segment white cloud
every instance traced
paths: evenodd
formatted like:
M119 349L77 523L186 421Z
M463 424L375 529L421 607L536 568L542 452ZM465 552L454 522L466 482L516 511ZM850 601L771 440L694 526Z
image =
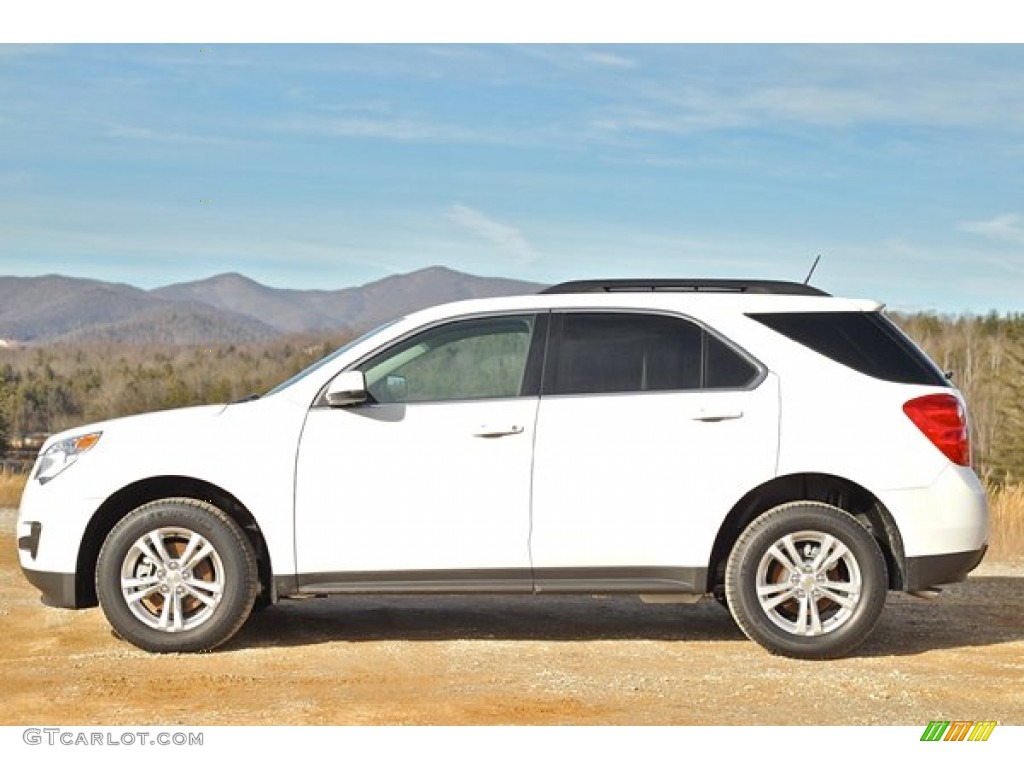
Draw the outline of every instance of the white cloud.
M591 124L611 132L667 133L678 134L766 126L839 126L876 125L944 127L957 129L991 127L1002 132L1024 120L1024 104L1017 97L1024 85L1024 74L990 51L968 48L897 46L891 48L872 46L797 46L765 50L737 45L726 58L723 48L701 49L707 60L699 64L681 55L671 60L679 74L671 79L639 77L627 93L608 103Z
M144 142L159 142L177 144L205 144L223 146L251 146L256 142L246 139L239 139L231 137L208 135L207 136L162 130L156 130L146 127L116 123L105 123L104 135L110 138Z
M696 132L778 125L845 126L861 124L961 124L973 121L974 117L948 110L928 97L885 88L832 86L792 83L792 84L745 86L731 90L700 86L672 89L659 86L648 89L641 103L612 109L605 117L594 121L593 126L614 131L634 130L641 132L686 134Z
M1001 214L989 220L969 222L963 222L959 225L959 229L995 240L1024 246L1024 216L1013 213Z
M328 117L304 116L271 122L268 126L271 130L290 133L342 138L363 138L388 140L402 142L426 142L482 144L512 144L521 143L522 139L503 134L497 130L491 132L448 123L398 116L376 116Z
M401 141L434 140L449 140L463 138L462 133L458 128L398 118L389 118L377 119L362 117L333 119L303 118L275 123L275 127L299 133L310 133L342 137L380 138Z
M520 231L515 228L497 221L477 210L461 204L455 204L447 211L449 219L488 241L520 263L527 264L537 260L538 254Z
M45 54L58 50L59 46L50 44L26 44L6 43L0 45L0 59L11 61L12 60Z
M626 57L616 54L603 51L587 51L583 57L586 62L612 68L627 69L631 69L637 66L635 61Z

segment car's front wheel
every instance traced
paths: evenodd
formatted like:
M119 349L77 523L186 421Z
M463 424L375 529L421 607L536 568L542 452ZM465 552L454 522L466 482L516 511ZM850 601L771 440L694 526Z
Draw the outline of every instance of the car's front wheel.
M135 510L120 521L107 536L99 555L96 574L97 596L107 618L119 636L150 652L190 652L210 650L225 642L239 630L251 612L258 589L257 565L251 544L237 524L221 510L211 504L193 499L176 498L154 501Z
M845 655L861 644L872 631L884 606L888 585L886 565L878 544L864 527L845 511L822 503L806 501L782 505L755 519L740 535L727 561L724 592L734 619L748 637L774 653L801 659L828 659Z

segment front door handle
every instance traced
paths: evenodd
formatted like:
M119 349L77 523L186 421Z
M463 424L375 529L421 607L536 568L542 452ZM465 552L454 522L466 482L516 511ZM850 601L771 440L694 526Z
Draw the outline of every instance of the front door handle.
M474 433L475 437L492 438L520 434L524 432L524 427L520 425L504 424L506 425L494 425L486 424L480 426Z
M692 417L693 421L714 422L736 419L743 417L743 410L736 408L724 408L702 408Z

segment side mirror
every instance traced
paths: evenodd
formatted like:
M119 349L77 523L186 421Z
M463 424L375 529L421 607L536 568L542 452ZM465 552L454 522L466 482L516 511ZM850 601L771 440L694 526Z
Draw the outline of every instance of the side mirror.
M344 371L331 381L326 391L326 399L329 407L340 407L353 405L366 401L368 396L364 374L360 371Z

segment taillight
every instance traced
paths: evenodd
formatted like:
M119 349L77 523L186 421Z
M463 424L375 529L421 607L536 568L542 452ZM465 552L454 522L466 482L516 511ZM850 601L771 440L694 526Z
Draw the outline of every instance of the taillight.
M913 399L904 404L903 410L910 419L939 450L953 462L962 466L969 466L971 461L969 434L966 412L960 400L951 394L932 394Z

